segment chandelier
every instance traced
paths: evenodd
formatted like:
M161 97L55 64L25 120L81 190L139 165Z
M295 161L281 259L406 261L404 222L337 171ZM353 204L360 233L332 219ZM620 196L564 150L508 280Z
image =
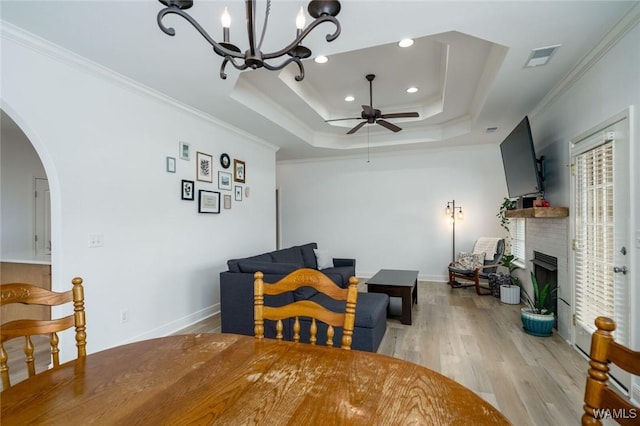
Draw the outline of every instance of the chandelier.
M165 26L161 20L168 14L176 14L188 21L206 40L213 48L215 53L224 58L220 68L220 77L225 80L227 76L225 72L226 65L230 63L238 70L265 68L269 70L279 70L291 63L298 65L299 73L295 77L296 81L302 81L304 77L304 68L301 60L311 56L311 50L299 43L318 25L325 22L332 22L336 27L335 33L326 35L327 42L335 40L340 34L341 29L339 21L334 17L340 12L340 1L310 1L307 8L309 14L315 19L305 29L305 17L302 7L296 18L296 38L288 45L280 50L270 53L263 53L261 49L267 27L270 10L271 1L267 0L265 15L259 43L256 39L255 17L256 9L255 0L246 1L246 17L249 47L244 53L235 45L230 42L230 27L231 19L226 8L221 18L223 30L223 42L216 42L201 26L196 20L185 11L193 6L193 0L158 0L167 7L159 12L157 18L158 25L163 32L171 36L175 35L174 28ZM275 65L266 61L276 59L289 54L287 59Z

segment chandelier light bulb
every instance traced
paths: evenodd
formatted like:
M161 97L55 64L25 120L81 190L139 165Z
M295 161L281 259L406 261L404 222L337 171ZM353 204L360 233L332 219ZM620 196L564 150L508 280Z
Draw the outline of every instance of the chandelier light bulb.
M190 23L205 39L211 46L215 54L223 58L220 67L219 75L222 80L228 78L225 69L229 65L240 71L248 69L255 69L264 68L270 71L278 71L291 64L297 67L298 73L295 77L295 81L302 81L304 77L304 67L302 60L312 57L312 50L302 45L302 41L319 25L325 23L332 24L335 28L334 32L326 34L325 39L329 43L339 37L342 27L336 17L340 13L341 6L339 0L315 1L309 2L306 11L302 7L296 17L296 37L282 49L270 52L261 50L270 14L270 1L268 0L261 29L260 22L256 22L256 0L245 0L246 27L249 44L249 48L245 50L230 42L230 32L231 18L226 6L221 17L223 42L218 42L186 11L193 6L194 0L157 0L166 7L159 11L156 19L161 31L170 36L175 36L177 31L172 27L168 27L163 23L163 19L167 14L178 15ZM313 21L305 28L307 12ZM276 61L283 56L284 60Z
M304 12L302 7L301 7L297 15L296 20L296 27L298 30L302 30L304 28L306 20Z
M451 209L448 203L445 210L445 214L448 216L451 215Z
M229 13L227 7L225 7L224 11L221 17L221 21L223 28L230 28L231 20L230 14Z
M458 213L458 219L462 220L464 216L463 217L463 213L461 209Z

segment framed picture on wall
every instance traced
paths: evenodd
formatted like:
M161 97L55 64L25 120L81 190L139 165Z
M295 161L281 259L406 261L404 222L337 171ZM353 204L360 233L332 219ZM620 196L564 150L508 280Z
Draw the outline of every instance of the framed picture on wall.
M218 188L224 190L231 190L232 188L232 184L231 180L232 178L231 173L219 171L218 174Z
M173 157L166 157L166 171L169 173L175 173L176 171L176 159Z
M197 180L207 182L213 182L213 169L212 156L201 152L196 152L196 172Z
M185 160L190 161L191 157L190 144L185 142L179 142L179 158Z
M186 180L182 180L181 191L181 199L184 200L194 200L194 181Z
M234 189L235 193L235 201L242 201L243 191L242 186L238 185L236 185Z
M224 209L231 209L231 195L229 194L225 194L223 198L224 202Z
M234 159L234 181L242 183L245 183L246 173L246 167L245 162L240 160Z
M198 209L199 213L220 213L220 193L215 191L199 190L199 198Z

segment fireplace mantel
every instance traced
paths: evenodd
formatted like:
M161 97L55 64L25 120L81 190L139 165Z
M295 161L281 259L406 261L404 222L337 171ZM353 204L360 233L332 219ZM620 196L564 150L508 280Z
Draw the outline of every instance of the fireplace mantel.
M569 209L566 207L533 207L531 208L519 209L507 210L505 214L506 218L560 218L569 216Z

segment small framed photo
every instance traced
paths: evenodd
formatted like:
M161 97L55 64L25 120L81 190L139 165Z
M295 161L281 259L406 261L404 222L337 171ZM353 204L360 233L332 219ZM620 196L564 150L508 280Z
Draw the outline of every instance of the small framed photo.
M242 186L238 185L237 184L234 188L235 194L235 201L242 201L243 193L243 191Z
M179 158L185 160L190 161L191 157L190 144L185 142L179 142Z
M234 159L234 181L242 183L245 183L246 173L246 169L245 162L240 160Z
M199 198L198 209L199 213L220 213L220 193L215 191L199 190Z
M223 201L224 209L231 209L231 195L229 194L225 194L223 197Z
M181 199L184 200L189 200L193 201L194 199L194 181L186 180L182 180L181 191Z
M231 173L219 171L218 174L218 188L224 190L231 190L232 188L232 184L231 180L232 178Z
M175 173L176 171L176 159L173 157L166 157L166 171L169 173Z
M201 152L196 152L196 177L198 181L213 182L213 170L212 156Z

